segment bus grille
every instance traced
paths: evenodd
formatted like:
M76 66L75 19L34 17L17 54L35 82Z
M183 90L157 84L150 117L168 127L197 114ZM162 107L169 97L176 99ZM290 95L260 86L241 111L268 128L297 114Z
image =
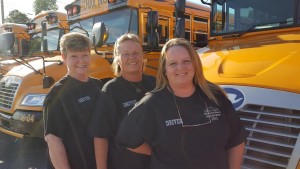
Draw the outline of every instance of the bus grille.
M21 78L14 76L5 76L7 77L3 77L0 81L0 108L9 109L11 109L15 94L17 90L17 89L21 82Z
M290 167L297 165L299 158L295 152L299 152L299 146L300 140L299 136L300 128L300 111L298 110L285 109L272 107L253 105L247 105L242 109L238 111L242 122L245 126L249 133L246 143L245 153L244 156L243 169L279 169L294 168L296 167ZM295 161L293 162L292 162L294 157ZM297 164L292 164L290 163L295 163Z

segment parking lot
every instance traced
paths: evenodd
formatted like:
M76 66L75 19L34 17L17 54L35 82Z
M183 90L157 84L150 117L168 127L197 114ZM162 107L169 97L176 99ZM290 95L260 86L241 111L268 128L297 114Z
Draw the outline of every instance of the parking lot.
M45 169L46 163L46 145L44 141L40 139L17 139L14 137L12 137L1 132L0 133L0 169Z

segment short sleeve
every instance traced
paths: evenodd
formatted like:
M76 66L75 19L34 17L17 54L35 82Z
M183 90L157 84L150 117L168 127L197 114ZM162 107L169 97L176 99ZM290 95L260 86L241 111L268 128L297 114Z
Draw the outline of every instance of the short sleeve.
M100 97L98 97L96 107L90 120L90 121L88 128L88 133L94 137L104 138L108 138L112 136L112 134L116 132L115 126L116 122L116 107L117 107L112 95L110 92L106 92L102 91L101 90Z
M240 120L240 118L238 114L235 110L232 104L229 99L225 98L224 101L225 108L227 121L230 129L230 133L227 146L226 146L228 149L236 146L240 144L245 141L248 135L248 133L245 129Z
M125 116L120 126L115 140L118 145L125 148L136 148L145 142L146 142L151 145L151 141L154 136L156 132L155 117L155 112L152 112L151 109L148 109L147 106L142 99L129 113L127 116Z
M50 134L56 135L57 136L61 138L65 135L63 129L67 123L66 117L65 114L62 103L61 96L53 94L53 91L51 94L47 96L47 98L46 102L44 106L44 115L45 135Z

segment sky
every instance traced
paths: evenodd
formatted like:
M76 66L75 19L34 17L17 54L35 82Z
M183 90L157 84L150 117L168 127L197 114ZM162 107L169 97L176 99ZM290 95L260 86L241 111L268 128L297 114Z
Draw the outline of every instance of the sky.
M16 9L23 13L28 14L26 15L30 18L34 18L33 3L36 0L3 0L4 6L4 18L6 18L8 16L9 12ZM66 5L72 2L74 0L56 0L57 4L59 8L58 10L62 12L65 12L64 8L65 6ZM0 14L1 16L1 12Z
M4 4L4 18L6 18L8 16L9 12L15 9L16 9L23 13L28 14L26 15L30 18L34 18L33 3L36 0L3 0ZM58 11L65 12L64 8L65 6L66 5L74 1L72 0L57 0L57 4L59 8ZM200 2L200 0L188 0L191 1L196 2ZM1 11L0 13L0 20L1 18Z

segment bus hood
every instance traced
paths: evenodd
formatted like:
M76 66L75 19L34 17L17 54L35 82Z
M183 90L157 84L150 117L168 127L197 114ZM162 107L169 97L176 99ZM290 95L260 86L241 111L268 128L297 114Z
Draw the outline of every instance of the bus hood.
M34 61L29 61L28 64L21 64L12 68L7 74L8 75L15 75L20 77L24 77L29 75L30 74L41 74L41 76L44 72L43 71L43 61L40 57L40 59L32 60ZM61 60L62 62L61 56L56 56L54 57L44 59L46 60ZM47 67L51 65L57 65L57 62L53 61L54 62L45 62L45 67ZM39 72L34 72L37 71Z
M297 33L280 35L267 37L263 40L257 41L258 38L252 37L252 39L247 38L247 41L239 40L232 41L232 43L228 43L221 48L217 49L218 44L213 48L205 48L198 51L202 62L205 76L209 80L218 84L224 84L239 85L261 87L300 93L300 80L299 76L300 72L300 34L298 31Z

